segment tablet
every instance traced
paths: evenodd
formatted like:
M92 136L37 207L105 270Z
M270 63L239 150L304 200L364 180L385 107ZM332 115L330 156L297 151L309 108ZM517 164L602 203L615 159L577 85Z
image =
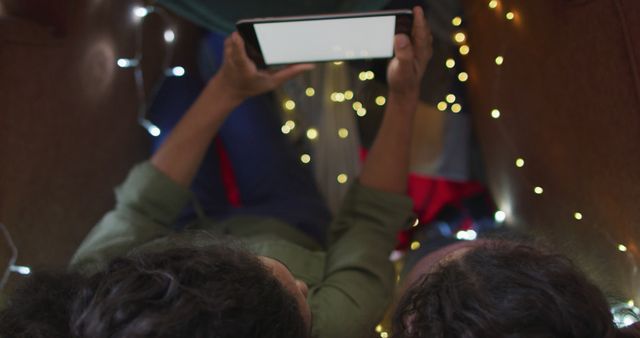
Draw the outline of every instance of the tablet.
M237 22L237 28L244 40L247 53L260 69L270 66L299 63L364 59L389 58L393 57L393 43L395 34L403 33L410 36L412 25L412 10L395 10L340 14L245 19Z

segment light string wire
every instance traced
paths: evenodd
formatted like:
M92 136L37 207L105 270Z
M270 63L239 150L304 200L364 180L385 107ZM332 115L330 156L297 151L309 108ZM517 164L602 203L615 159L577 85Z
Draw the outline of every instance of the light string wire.
M2 223L0 223L0 229L6 242L10 248L11 254L8 264L0 280L0 290L3 290L5 286L8 281L10 274L13 270L17 261L18 257L18 251L6 226Z

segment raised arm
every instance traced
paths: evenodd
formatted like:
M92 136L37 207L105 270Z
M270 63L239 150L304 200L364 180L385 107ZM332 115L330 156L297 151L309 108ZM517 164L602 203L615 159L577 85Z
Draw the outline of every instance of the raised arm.
M421 8L417 6L414 10L414 24L412 30L412 37L401 34L395 36L394 50L396 55L389 65L387 75L389 91L385 114L379 131L365 163L360 179L362 185L388 192L402 193L406 192L409 163L409 156L412 133L412 125L417 107L421 80L432 53L431 45L432 39L430 31Z

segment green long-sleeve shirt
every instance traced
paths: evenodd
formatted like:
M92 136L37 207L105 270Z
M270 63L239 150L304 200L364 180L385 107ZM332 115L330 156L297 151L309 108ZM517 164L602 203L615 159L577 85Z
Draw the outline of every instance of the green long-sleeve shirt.
M259 255L270 257L284 262L295 277L306 282L309 287L308 301L313 315L312 336L322 338L354 338L366 335L380 318L389 302L394 285L394 272L388 257L394 246L396 232L412 221L411 200L405 196L387 193L354 184L345 198L341 209L330 226L328 250L322 251L316 242L288 224L273 218L238 216L218 223L203 217L188 227L200 231L186 232L183 237L195 246L205 246L217 234L231 235L240 239L248 249ZM192 197L191 193L171 180L146 161L132 169L127 179L116 191L117 205L91 231L72 258L71 267L89 274L102 268L112 259L145 245L153 244L154 250L163 245L163 238L172 233L170 226Z

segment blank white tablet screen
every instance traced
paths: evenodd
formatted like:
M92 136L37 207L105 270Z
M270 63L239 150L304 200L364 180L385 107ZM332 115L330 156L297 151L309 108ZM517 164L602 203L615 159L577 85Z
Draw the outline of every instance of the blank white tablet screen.
M395 31L396 16L386 16L302 21L267 23L256 23L254 27L266 65L304 62L389 57L393 56L393 39Z

